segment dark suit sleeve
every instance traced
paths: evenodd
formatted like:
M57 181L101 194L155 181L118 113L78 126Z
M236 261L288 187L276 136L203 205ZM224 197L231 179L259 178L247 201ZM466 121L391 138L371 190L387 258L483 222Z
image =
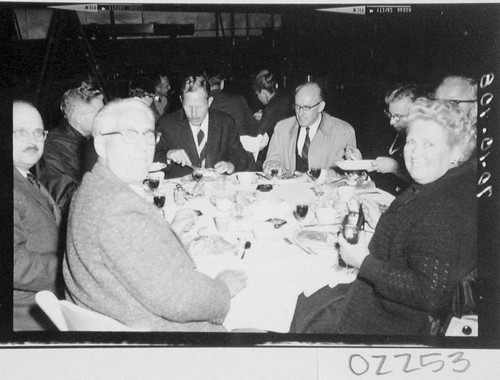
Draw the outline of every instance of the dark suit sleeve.
M52 252L45 252L41 253L32 251L27 248L27 236L30 232L26 230L24 221L25 215L22 209L18 207L14 207L14 249L13 272L13 288L17 290L38 292L36 291L47 290L57 293L58 289L57 285L60 261L56 251Z
M167 163L167 159L166 155L169 149L170 149L168 144L166 128L167 128L167 121L164 117L160 118L158 123L157 132L160 132L161 134L160 140L156 146L155 151L154 162L160 162Z
M247 135L252 136L257 136L258 134L259 127L258 122L253 116L253 114L247 102L244 97L241 97L241 107L243 111L245 120L245 131Z
M45 154L40 162L40 169L39 178L48 190L60 209L62 215L67 216L71 199L79 184L71 173L68 172L68 169L62 161L60 157L49 154Z
M230 118L232 125L229 126L228 130L228 134L226 155L226 159L232 163L235 167L235 171L242 171L249 170L254 161L252 155L244 149L241 143L239 134L238 134L234 125L234 120Z

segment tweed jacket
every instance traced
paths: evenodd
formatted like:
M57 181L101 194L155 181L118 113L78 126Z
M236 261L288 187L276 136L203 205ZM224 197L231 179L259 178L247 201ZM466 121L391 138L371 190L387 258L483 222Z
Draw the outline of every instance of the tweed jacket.
M235 122L235 126L240 136L245 135L256 136L258 132L257 120L253 116L252 112L245 98L241 95L229 93L219 90L215 90L210 92L213 100L210 107L211 109L218 110L232 116Z
M429 315L442 319L451 313L452 295L458 282L477 266L477 239L476 166L467 163L460 167L449 170L443 177L428 185L413 185L397 197L381 218L369 246L370 253L361 266L357 280L353 283L348 292L346 310L334 332L355 334L414 335L428 335L430 331Z
M205 167L209 168L213 168L215 164L221 161L230 161L235 167L235 171L246 171L253 162L253 158L249 152L246 152L241 144L239 135L234 124L234 119L229 115L219 111L210 109L208 116L208 133L206 145L206 157ZM172 149L184 149L194 166L201 166L201 160L198 154L195 143L188 120L183 109L160 118L157 130L162 134L159 142L156 146L155 157L155 161L163 162L167 162L166 153ZM171 178L180 177L193 172L189 167L183 167L173 162L166 174L166 178Z
M356 141L354 129L348 123L323 112L322 120L315 135L310 144L308 159L310 167L318 167L326 169L332 167L333 163L342 159L346 145L356 147ZM272 161L277 162L284 166L286 169L294 171L296 168L296 148L299 126L296 117L291 117L281 121L276 126L274 134L270 142L266 159L263 165L264 170Z
M222 324L230 305L230 296L228 288L222 281L212 279L198 271L184 247L156 207L139 196L126 184L121 181L98 161L91 172L85 174L81 185L75 194L70 211L67 240L67 251L63 264L63 271L66 287L67 297L80 306L99 312L136 329L167 331L225 331Z
M13 330L45 330L56 329L35 303L35 294L42 290L49 290L60 296L62 287L61 267L62 255L59 249L59 235L60 213L57 206L46 189L42 186L39 191L14 167L13 180L13 190L14 202L13 217L14 221L13 244Z

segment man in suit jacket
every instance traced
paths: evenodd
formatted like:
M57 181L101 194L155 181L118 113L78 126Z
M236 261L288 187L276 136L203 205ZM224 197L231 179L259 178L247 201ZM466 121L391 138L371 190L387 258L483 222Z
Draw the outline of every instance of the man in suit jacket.
M46 134L43 128L43 123L39 113L31 104L19 101L15 101L13 105L13 125L14 207L13 312L13 330L45 330L56 329L35 302L35 294L42 290L49 290L59 295L62 286L60 267L61 257L59 249L59 233L60 213L57 206L46 189L34 178L29 171L42 156Z
M230 174L235 171L246 171L253 162L253 157L245 151L242 145L232 117L222 112L214 110L209 110L213 98L209 96L210 92L207 81L201 76L196 77L187 77L182 87L182 109L167 115L159 120L158 130L162 135L155 152L155 161L170 163L173 162L171 169L166 174L170 178L183 176L193 171L185 165L211 168L215 168L218 173L226 173Z
M213 99L209 109L217 110L228 114L234 118L235 126L240 136L248 135L251 136L257 136L258 132L258 122L253 116L252 112L245 98L241 95L230 93L224 91L225 85L225 79L221 72L207 69L204 73L210 86L210 94Z
M271 167L275 166L282 170L306 172L310 168L318 168L329 169L335 161L341 161L347 146L356 147L355 130L346 122L331 116L324 112L325 104L320 86L312 81L298 87L295 96L295 117L291 117L278 122L270 142L268 152L263 166L264 172L269 173Z
M159 137L154 129L154 116L152 110L139 100L127 99L110 102L96 116L93 133L98 160L92 171L84 175L82 183L74 196L69 218L66 256L63 265L63 273L69 299L81 306L111 317L133 328L149 330L176 331L225 331L222 324L230 306L230 298L245 286L246 276L240 271L223 271L214 279L200 273L178 237L193 221L195 211L189 210L177 215L171 225L165 221L156 207L145 199L142 185L153 159L155 145Z

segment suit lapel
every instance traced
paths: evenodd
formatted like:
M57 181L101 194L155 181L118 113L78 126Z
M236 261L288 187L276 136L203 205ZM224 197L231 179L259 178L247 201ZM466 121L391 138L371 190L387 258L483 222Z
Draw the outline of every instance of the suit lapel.
M195 142L193 138L190 125L188 120L183 111L183 120L181 124L182 125L180 133L181 140L179 145L186 147L186 153L190 159L193 165L201 166L201 161L199 158Z
M209 112L209 116L208 131L207 141L204 149L205 153L206 163L207 167L212 167L216 164L219 159L217 156L219 151L219 141L221 133L220 132L220 127L218 124L214 115Z
M14 168L14 180L18 182L26 191L26 193L36 201L41 207L44 210L57 220L55 221L58 223L60 219L60 214L59 210L57 206L54 202L47 190L41 184L40 191L39 191L15 168Z
M299 126L297 120L295 120L293 125L291 129L290 130L290 135L288 141L290 142L290 146L287 147L287 152L291 152L290 159L292 169L296 167L296 147L297 143Z

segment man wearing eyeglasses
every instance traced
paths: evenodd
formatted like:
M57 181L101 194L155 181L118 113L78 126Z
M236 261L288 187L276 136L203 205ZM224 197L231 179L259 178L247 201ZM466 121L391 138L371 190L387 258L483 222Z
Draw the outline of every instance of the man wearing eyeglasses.
M341 160L347 146L356 147L355 131L349 124L324 112L325 104L321 88L317 83L310 82L297 87L295 94L295 103L293 107L295 111L295 117L284 119L276 124L275 130L270 142L266 159L263 165L264 172L270 173L270 169L278 167L279 170L307 172L309 168L319 168L328 169L332 167L335 162Z
M24 330L55 330L55 327L35 303L35 294L42 290L49 290L61 296L62 287L60 267L62 256L59 247L59 236L60 214L59 209L48 192L29 171L36 164L42 155L44 147L44 141L47 135L40 114L31 104L16 100L13 105L13 157L14 175L13 188L14 204L13 217L14 221L13 252L13 327L15 331Z
M73 199L69 217L67 251L63 264L63 272L68 298L79 305L111 317L135 329L171 331L226 331L222 325L230 305L230 298L245 287L246 276L240 271L223 271L214 280L198 271L180 240L182 233L192 227L196 213L188 209L178 212L170 225L154 205L146 200L142 185L152 162L159 135L154 129L155 121L152 109L137 99L126 99L109 102L97 115L94 122L94 142L99 159L92 171L84 175L82 182Z
M469 118L475 123L477 120L478 109L477 100L477 84L474 79L461 76L451 75L444 78L439 86L436 88L434 98L442 100L447 100L453 103L458 107L464 110Z
M40 163L39 179L48 189L60 208L63 216L63 222L66 219L72 195L80 183L85 170L86 160L90 160L95 163L95 152L88 145L92 135L92 126L95 115L103 106L103 95L84 82L80 87L67 90L62 97L60 108L63 114L64 118L58 127L51 131L46 141L43 157Z

